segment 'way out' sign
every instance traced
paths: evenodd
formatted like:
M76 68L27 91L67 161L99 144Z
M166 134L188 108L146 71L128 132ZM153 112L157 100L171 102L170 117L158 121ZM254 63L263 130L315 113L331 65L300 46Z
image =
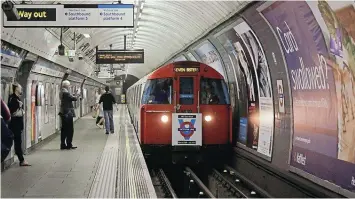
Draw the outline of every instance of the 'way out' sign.
M3 27L24 27L28 28L32 27L36 27L40 28L45 27L91 27L95 28L106 27L133 27L134 23L134 4L66 4L46 5L32 4L30 5L24 4L14 5L21 19L8 19L6 15L3 12Z

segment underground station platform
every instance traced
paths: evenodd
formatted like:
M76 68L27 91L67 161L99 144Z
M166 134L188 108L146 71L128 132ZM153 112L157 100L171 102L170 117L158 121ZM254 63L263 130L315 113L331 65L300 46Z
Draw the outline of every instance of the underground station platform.
M17 161L9 168L4 171L1 175L1 198L12 198L27 197L36 198L40 197L51 198L63 197L70 198L156 198L156 194L142 153L133 128L130 124L126 106L120 105L118 111L114 110L115 133L106 135L104 129L99 129L95 124L95 119L88 115L78 120L74 125L75 130L73 144L79 148L72 150L60 150L60 135L59 135L24 157L33 166L27 167L20 167Z

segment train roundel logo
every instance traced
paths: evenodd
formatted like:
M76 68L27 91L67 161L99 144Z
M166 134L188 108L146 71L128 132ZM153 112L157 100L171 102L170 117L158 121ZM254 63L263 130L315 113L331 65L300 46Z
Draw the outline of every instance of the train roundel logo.
M196 119L191 119L191 121L184 121L181 119L179 119L180 128L178 128L178 130L182 136L183 136L185 140L189 140L192 135L193 135L196 130L196 128L194 127Z

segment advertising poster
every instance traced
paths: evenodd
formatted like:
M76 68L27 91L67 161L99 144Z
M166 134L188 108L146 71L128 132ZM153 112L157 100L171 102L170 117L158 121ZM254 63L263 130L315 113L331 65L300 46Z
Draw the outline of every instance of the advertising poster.
M292 92L294 116L294 132L290 165L350 191L355 192L355 108L354 77L355 65L354 20L354 2L336 2L316 1L309 2L301 1L283 1L274 3L261 12L276 34L284 53L289 73Z
M213 68L218 72L224 77L226 78L225 70L221 60L216 49L215 48L209 41L206 41L205 43L196 49L195 50L196 54L200 57L201 62L206 64Z
M238 67L240 71L240 78L244 80L240 86L241 91L241 95L240 97L241 101L246 101L246 104L242 104L241 111L241 117L245 117L247 121L247 137L245 145L250 148L257 149L257 136L255 136L255 132L258 132L259 127L259 123L257 118L259 103L258 90L257 86L258 82L255 69L252 63L251 57L248 53L247 49L242 40L241 37L239 37L234 29L230 29L223 34L219 39L226 49L236 61ZM243 140L238 140L238 142L244 144ZM223 36L225 38L225 42L221 41ZM240 123L240 128L245 124ZM241 128L239 133L243 133Z
M233 28L236 32L237 37L240 37L243 43L244 51L247 57L250 56L247 60L252 62L248 64L253 66L256 73L258 94L259 100L259 115L257 115L259 120L259 127L258 131L254 128L253 138L255 139L253 142L253 149L255 145L258 152L267 156L271 158L271 153L273 136L274 118L273 110L272 87L270 75L268 66L264 52L260 43L255 34L247 23L243 21L239 24Z
M7 42L2 40L1 43L1 52L0 50L1 58L1 64L4 65L18 68L22 62L23 58L23 56L19 54L21 54L21 48L19 48Z
M172 145L175 146L197 146L195 145L201 146L202 144L202 114L195 114L183 113L185 114L177 113L173 113L172 116Z
M247 117L240 121L240 129L239 134L243 134L245 123L247 123L247 133L246 146L253 149L262 154L268 157L271 157L272 149L273 131L274 123L273 104L270 74L266 58L261 45L255 34L247 23L241 20L239 24L223 33L218 39L230 55L235 60L236 64L239 68L241 79L245 80L239 83L241 92L240 99L248 102L240 107L241 113L241 117ZM243 144L245 143L245 139L239 139L245 136L239 135L237 141Z

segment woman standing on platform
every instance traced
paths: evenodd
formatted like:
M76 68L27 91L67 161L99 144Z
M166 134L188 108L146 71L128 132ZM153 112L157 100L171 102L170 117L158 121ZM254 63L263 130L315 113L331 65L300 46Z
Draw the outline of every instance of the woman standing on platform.
M20 162L20 166L32 166L24 160L22 148L22 134L24 127L24 122L23 118L24 114L23 103L20 98L22 94L22 89L21 85L17 84L13 84L13 93L9 98L8 106L10 110L11 116L11 120L9 124L9 129L13 132L14 136L14 142L15 152Z

